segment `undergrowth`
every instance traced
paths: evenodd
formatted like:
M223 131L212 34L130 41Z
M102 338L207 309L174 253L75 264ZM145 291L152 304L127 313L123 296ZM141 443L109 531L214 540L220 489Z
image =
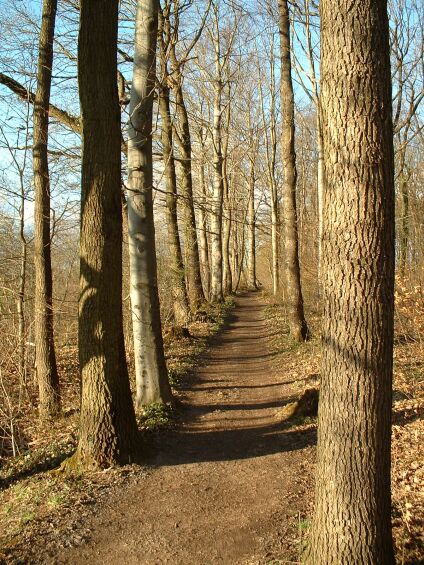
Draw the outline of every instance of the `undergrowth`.
M77 347L66 347L59 352L59 365L62 379L63 403L63 413L59 419L46 425L38 420L33 397L28 397L20 412L19 426L25 439L17 456L12 457L10 450L0 454L0 540L0 563L20 543L24 543L22 535L30 536L33 528L35 534L39 523L54 520L60 521L62 513L81 503L90 502L102 492L131 474L143 474L143 469L137 465L129 466L103 473L73 474L55 473L54 469L76 448L78 436L79 412L79 383L77 353ZM220 305L208 305L203 308L202 319L189 325L191 338L167 339L165 330L165 352L170 380L176 400L176 406L157 404L146 407L137 420L142 434L167 431L173 427L178 416L180 388L208 346L209 339L223 327L234 304L231 298Z

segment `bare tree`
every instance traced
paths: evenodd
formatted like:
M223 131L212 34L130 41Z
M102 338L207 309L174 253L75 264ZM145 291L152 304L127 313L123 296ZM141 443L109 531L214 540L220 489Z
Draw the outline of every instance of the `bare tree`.
M391 528L390 473L391 398L393 345L394 221L393 143L388 19L385 0L365 0L361 2L322 0L320 6L322 22L321 57L321 96L326 184L324 204L323 287L324 312L323 343L318 429L318 455L315 509L307 562L316 565L350 563L391 565L394 561Z
M83 132L81 225L80 238L79 357L82 387L79 443L75 455L64 464L69 468L107 467L111 465L130 461L136 440L136 423L129 383L125 354L122 317L122 219L121 196L121 143L120 114L117 84L117 53L118 1L102 0L80 0L81 13L78 46L78 76Z
M159 110L161 118L161 137L163 154L164 172L166 183L166 207L167 227L170 251L171 267L173 275L173 308L176 325L185 326L191 317L188 299L178 226L177 209L177 186L173 142L173 130L170 106L170 92L169 85L171 78L168 72L168 54L171 42L171 32L169 18L170 3L168 3L159 11L160 19L159 32L160 42L160 76L158 81L159 103Z
M157 0L150 0L146 2L139 1L137 5L134 62L128 128L128 217L132 313L136 378L136 408L152 403L166 403L172 400L164 354L157 279L157 271L155 237L153 214L152 112L156 73L156 53L159 5Z
M57 4L57 0L44 0L40 33L37 87L34 101L33 148L33 160L35 195L34 228L35 297L35 322L34 327L36 351L36 371L39 389L39 409L41 417L55 417L60 411L60 393L53 332L53 289L51 257L50 210L50 184L48 158L48 137L49 107L53 59L53 44Z
M289 12L287 0L278 0L279 12L280 48L281 60L281 87L282 121L281 148L284 177L284 194L283 203L284 225L284 241L286 288L286 300L288 308L288 320L292 337L298 342L307 339L308 329L305 318L300 276L298 232L296 202L296 184L297 178L295 148L294 96L291 73L290 25Z

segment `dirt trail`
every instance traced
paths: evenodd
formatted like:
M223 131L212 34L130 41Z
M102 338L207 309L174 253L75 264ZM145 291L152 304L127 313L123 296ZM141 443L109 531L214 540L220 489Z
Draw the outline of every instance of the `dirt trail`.
M90 541L80 547L67 549L45 562L76 564L228 564L267 563L274 559L292 559L297 536L296 521L298 512L304 510L309 483L308 468L313 450L314 436L312 432L291 431L283 428L276 417L276 411L290 396L290 375L285 378L275 370L275 355L270 346L270 329L264 317L264 302L256 292L236 298L236 305L226 330L218 337L184 392L186 408L182 425L168 435L151 462L154 468L146 479L110 498L84 526L91 531Z

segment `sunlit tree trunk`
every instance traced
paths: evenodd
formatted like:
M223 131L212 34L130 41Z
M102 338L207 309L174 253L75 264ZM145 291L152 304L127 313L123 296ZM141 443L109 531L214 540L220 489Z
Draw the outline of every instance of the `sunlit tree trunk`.
M261 76L259 89L263 127L265 131L265 145L267 169L267 174L271 200L271 242L272 264L273 295L275 296L279 293L280 287L280 228L279 221L280 220L278 187L276 176L277 140L276 107L276 91L275 68L274 43L274 35L272 35L270 47L270 58L269 63L270 69L269 92L269 109L265 108L265 104L263 90L263 80ZM267 118L267 111L268 109L269 121Z
M60 411L60 393L53 332L53 288L51 258L50 203L50 182L48 160L48 142L49 108L53 59L53 44L57 4L57 0L43 0L40 34L37 79L37 87L34 103L33 144L33 162L35 195L34 218L35 311L34 333L36 350L36 371L39 390L39 410L41 417L56 417Z
M283 196L284 248L287 310L291 336L297 341L302 341L307 338L308 330L305 318L300 276L299 251L296 200L296 190L297 178L295 149L294 96L291 73L290 30L289 13L287 0L279 0L279 18L281 69L282 132L281 137L281 148L283 167L284 197Z
M186 271L189 297L192 310L195 310L205 299L202 285L200 267L199 253L193 195L192 164L192 158L191 137L188 117L182 87L182 78L178 64L173 50L176 73L175 99L176 107L176 112L181 130L181 135L179 139L179 147L181 154L181 171L182 173L181 184L183 211L184 232L187 262Z
M167 372L164 354L157 279L157 270L153 213L152 113L156 71L156 53L159 6L157 0L150 0L143 2L139 0L137 7L133 74L130 103L128 131L128 221L129 235L131 294L136 380L136 408L152 403L162 403L171 401L172 397Z
M191 316L186 287L184 267L179 236L177 212L177 185L173 144L173 131L170 110L170 93L167 84L169 80L167 61L167 54L171 40L169 22L166 14L160 13L160 82L158 86L159 98L159 109L161 120L161 136L166 187L166 214L170 263L172 275L173 311L176 325L185 326L189 321Z
M230 184L228 168L228 155L229 133L231 114L231 92L228 93L229 100L227 104L225 130L225 134L222 145L222 173L223 195L222 239L222 275L223 295L229 295L232 293L233 284L230 260L230 240L232 224L232 218Z
M323 351L318 426L318 453L315 507L307 562L316 565L351 563L367 565L390 565L394 563L391 529L390 470L391 401L393 344L394 216L393 145L389 33L386 2L382 0L365 0L353 3L349 0L322 0L320 4L321 16L321 97L323 128L325 175L323 262Z
M203 131L200 130L199 138L202 146L201 149L199 167L199 179L201 194L201 200L198 213L199 223L199 248L201 268L204 293L206 298L209 298L210 288L210 276L209 253L207 231L207 221L206 206L208 202L205 178L205 161L204 148Z
M75 455L64 464L69 468L100 468L130 461L136 438L136 423L129 382L125 353L122 314L122 214L121 191L121 141L120 112L117 85L117 58L118 0L80 0L80 26L78 46L78 76L83 136L80 253L79 344L79 358L82 382L79 444Z
M222 230L223 194L224 194L223 177L222 136L222 77L220 55L219 31L217 30L215 41L215 70L216 74L214 82L213 130L213 193L210 226L211 224L211 287L210 298L212 302L219 302L223 301L223 273Z
M255 199L255 156L252 156L250 166L250 168L248 202L247 225L248 232L247 241L247 284L249 289L253 290L257 290L256 275L256 222Z

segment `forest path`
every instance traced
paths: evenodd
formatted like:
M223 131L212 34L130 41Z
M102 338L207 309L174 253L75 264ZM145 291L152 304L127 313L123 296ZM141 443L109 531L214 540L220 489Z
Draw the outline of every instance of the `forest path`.
M225 330L218 336L184 390L186 408L182 424L164 438L152 460L153 470L145 479L105 501L85 525L91 532L90 540L84 545L66 550L52 559L54 563L81 564L182 564L186 565L268 563L276 557L290 559L285 548L296 543L298 512L305 509L314 439L313 432L291 431L278 421L275 413L290 397L290 373L282 374L274 362L278 353L272 350L271 329L264 316L265 302L258 293L249 293L236 298L236 304Z

